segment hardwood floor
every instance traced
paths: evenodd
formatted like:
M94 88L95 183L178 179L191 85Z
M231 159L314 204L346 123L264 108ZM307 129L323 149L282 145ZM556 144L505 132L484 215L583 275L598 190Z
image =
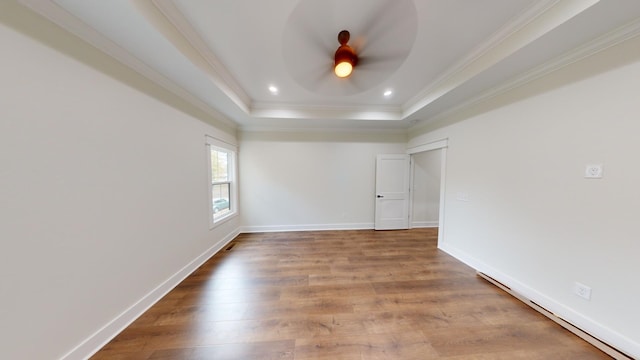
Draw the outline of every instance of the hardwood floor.
M92 359L296 359L600 359L610 359L607 355L477 276L473 270L436 248L436 229L415 229L406 231L338 231L243 234L231 243L231 249L222 251L201 267L95 355Z

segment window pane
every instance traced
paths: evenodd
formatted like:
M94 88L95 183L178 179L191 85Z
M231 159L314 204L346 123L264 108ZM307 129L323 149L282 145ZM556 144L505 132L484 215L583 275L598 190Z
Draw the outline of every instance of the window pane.
M212 198L213 212L214 222L223 217L230 212L230 183L212 184Z
M228 171L229 153L223 151L212 149L211 152L211 159L212 179L212 183L229 181Z
M229 149L224 145L227 143L212 141L207 137L206 142L207 150L207 154L209 158L210 190L211 194L209 208L211 212L209 220L211 230L218 224L235 215L238 210L236 198L237 198L237 188L235 184L235 168L236 154L234 149Z

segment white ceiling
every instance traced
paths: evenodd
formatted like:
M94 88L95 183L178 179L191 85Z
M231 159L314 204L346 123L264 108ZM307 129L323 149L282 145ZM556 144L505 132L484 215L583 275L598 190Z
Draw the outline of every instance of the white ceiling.
M263 130L344 128L402 130L431 121L450 112L518 85L640 33L640 0L225 0L20 0L26 5L207 112L247 130ZM332 72L333 54L338 47L337 34L342 28L351 31L351 42L362 60L348 79L338 79ZM268 86L277 86L278 95L270 93ZM393 90L393 96L383 97L383 91Z

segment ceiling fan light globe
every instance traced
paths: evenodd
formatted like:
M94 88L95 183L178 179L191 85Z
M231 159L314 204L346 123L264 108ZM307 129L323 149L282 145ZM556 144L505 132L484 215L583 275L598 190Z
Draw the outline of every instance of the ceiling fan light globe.
M336 51L334 57L334 71L337 76L342 78L347 77L352 73L353 69L356 65L357 61L357 56L353 48L352 49L349 45L343 44Z
M344 61L337 64L334 69L336 76L343 78L349 76L352 72L353 68L352 64L347 61Z

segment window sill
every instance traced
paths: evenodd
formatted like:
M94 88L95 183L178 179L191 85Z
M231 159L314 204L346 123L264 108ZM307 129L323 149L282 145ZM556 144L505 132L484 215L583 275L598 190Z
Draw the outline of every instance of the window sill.
M231 213L220 219L215 222L210 221L209 227L209 231L213 230L219 226L235 218L239 215L239 211L234 211L236 212Z

